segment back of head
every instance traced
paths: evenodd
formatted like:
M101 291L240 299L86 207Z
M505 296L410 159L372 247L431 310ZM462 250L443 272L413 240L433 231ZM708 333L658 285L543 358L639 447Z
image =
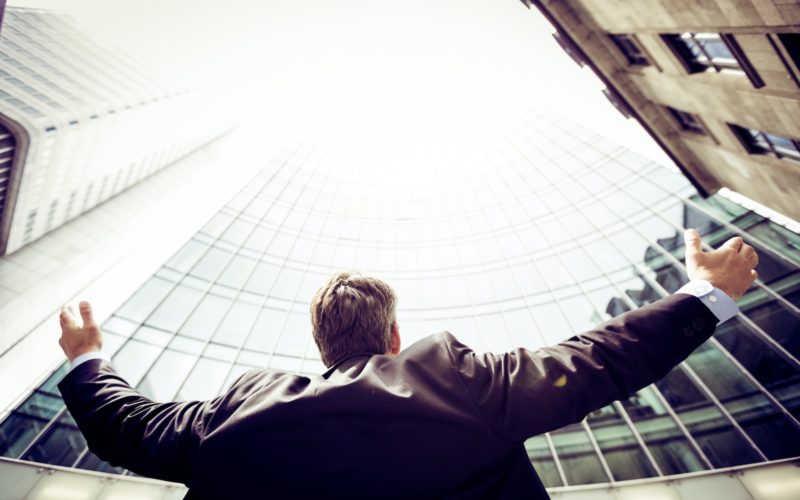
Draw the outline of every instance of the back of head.
M320 351L323 363L328 366L349 355L361 352L381 354L387 353L391 346L391 329L396 320L396 297L391 287L383 281L354 272L341 272L332 276L317 292L311 302L311 320L314 339Z

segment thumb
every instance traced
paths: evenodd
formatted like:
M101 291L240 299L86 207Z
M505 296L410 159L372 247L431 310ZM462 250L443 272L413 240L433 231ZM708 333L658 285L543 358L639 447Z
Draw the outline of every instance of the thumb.
M734 250L738 252L741 250L744 243L742 238L737 236L738 237L733 237L726 241L720 248L729 248Z
M684 233L684 239L686 247L686 258L694 257L702 253L701 237L699 233L696 229L687 229Z
M82 317L84 326L92 325L95 323L91 306L89 302L85 301L81 301L79 304L79 309L81 317Z

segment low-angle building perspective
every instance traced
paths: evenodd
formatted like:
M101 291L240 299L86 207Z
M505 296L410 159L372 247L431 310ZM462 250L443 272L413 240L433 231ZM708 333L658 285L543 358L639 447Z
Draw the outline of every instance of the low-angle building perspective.
M447 17L452 4L499 33L508 18L508 46L519 45L514 26L537 31L539 57L558 56L549 79L586 80L584 95L552 96L552 102L466 98L437 73L444 94L400 93L416 80L385 84L386 67L367 72L341 64L321 86L353 80L351 93L300 90L297 104L264 82L300 63L268 64L256 87L276 95L238 116L221 96L169 80L80 27L81 9L69 15L33 2L8 7L0 0L0 439L0 499L181 499L188 487L143 476L94 455L57 387L72 368L58 345L60 307L90 299L103 334L102 352L135 391L157 402L210 400L224 394L243 375L258 370L316 378L327 371L313 337L309 311L315 293L334 272L357 270L386 281L397 293L397 319L403 350L437 332L448 332L479 354L549 347L670 296L688 282L684 229L697 229L707 252L738 236L758 252L757 278L736 302L739 312L661 379L571 424L524 440L525 452L548 494L554 499L713 499L787 500L800 497L800 145L800 3L778 1L704 2L671 9L669 1L590 1L454 2L440 8ZM286 25L294 14L269 3L241 8L244 18L273 15ZM264 471L264 494L270 496L269 471ZM430 21L436 34L449 29Z
M798 198L800 168L800 7L796 1L748 0L741 2L692 2L677 6L665 1L522 0L523 4L547 17L557 30L556 39L577 63L589 65L607 85L607 95L625 112L636 118L664 149L701 193L710 194L725 186L796 220L800 217Z
M0 136L2 140L0 186L0 254L12 252L109 198L219 135L232 125L223 121L224 113L194 88L177 88L128 58L88 38L65 16L44 10L8 8L3 17L0 62Z

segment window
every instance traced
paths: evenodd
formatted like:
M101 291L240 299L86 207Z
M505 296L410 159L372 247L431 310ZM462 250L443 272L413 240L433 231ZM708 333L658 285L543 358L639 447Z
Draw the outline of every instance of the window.
M525 447L529 457L542 481L546 487L554 487L563 485L545 436L541 435L528 439L525 443Z
M630 65L646 66L651 65L647 57L639 47L634 38L630 35L609 35L610 38L627 60Z
M699 134L704 134L706 133L705 129L697 115L679 110L668 106L667 109L678 124L682 130Z
M800 161L800 139L794 139L785 137L754 129L731 124L731 128L750 154L763 154L773 156L780 159L788 159L796 161Z
M794 63L797 68L800 69L800 33L781 33L776 35L783 45L788 55Z
M767 38L785 67L789 77L793 80L796 85L800 88L800 33L771 33L766 35Z
M662 37L681 61L689 73L699 73L709 71L746 74L756 88L764 87L763 82L747 59L733 36L728 34L712 33L692 33L662 35Z

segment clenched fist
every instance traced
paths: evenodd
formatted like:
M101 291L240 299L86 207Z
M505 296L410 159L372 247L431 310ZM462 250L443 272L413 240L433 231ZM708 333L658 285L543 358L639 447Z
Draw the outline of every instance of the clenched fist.
M79 305L79 310L83 325L78 325L71 307L62 307L60 314L60 321L62 333L60 338L59 343L67 358L71 361L77 357L85 353L95 351L100 351L102 347L102 338L100 329L93 317L91 306L88 302L82 301Z
M739 237L734 237L728 240L716 250L708 252L702 250L700 234L694 229L687 229L684 235L686 247L686 268L689 279L704 279L734 299L741 297L751 285L758 275L754 269L758 262L758 255L752 246L748 245Z

